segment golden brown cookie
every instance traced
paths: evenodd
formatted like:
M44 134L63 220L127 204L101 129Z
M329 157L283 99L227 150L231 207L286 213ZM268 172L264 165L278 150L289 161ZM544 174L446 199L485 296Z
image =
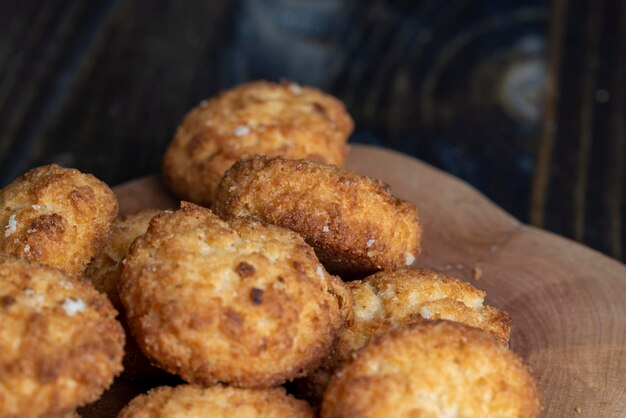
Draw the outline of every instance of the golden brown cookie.
M213 210L224 219L245 216L250 216L299 232L315 250L318 256L329 272L346 277L361 276L380 270L412 265L419 252L422 228L417 215L417 209L409 203L395 198L386 184L336 167L305 161L276 158L255 157L236 163L226 174L220 184Z
M211 204L218 184L225 171L239 159L258 154L296 159L308 159L342 166L346 153L346 142L353 128L353 122L340 101L314 88L304 87L288 82L277 84L264 81L258 81L240 85L198 105L184 119L166 152L163 163L163 174L166 185L180 198L207 206Z
M481 329L491 334L504 345L508 345L513 318L508 313L484 304L485 292L476 288L469 283L426 269L410 269L406 268L393 271L381 271L361 281L355 281L348 283L354 299L354 321L350 326L343 330L336 345L336 353L341 360L347 360L353 352L361 347L371 338L397 326L420 321L443 319L458 322Z
M104 246L99 254L90 262L85 271L85 275L93 284L96 289L106 294L113 304L118 311L121 306L118 294L119 277L121 273L121 267L120 263L126 254L133 241L139 236L146 232L151 219L156 215L162 211L158 209L145 209L137 213L121 217L114 221L110 228L108 236Z
M61 416L79 406L96 400L120 372L123 352L124 336L121 326L115 319L116 313L106 297L95 290L87 281L67 276L58 270L20 259L4 259L0 264L0 403L0 418L12 418Z
M108 186L91 175L82 173L77 170L64 168L53 164L31 170L0 191L0 253L39 262L59 269L71 274L81 274L87 263L98 253L104 242L109 228L117 213L118 207L117 199Z
M182 385L173 388L164 386L151 390L147 394L136 397L119 413L118 418L187 418L196 417L231 418L314 418L313 412L307 403L296 399L286 393L283 388L261 389L241 389L218 385L206 388L192 385Z
M107 240L102 250L86 268L85 275L93 284L96 289L106 294L119 312L124 313L124 309L119 298L118 290L121 272L121 262L127 253L130 246L137 237L145 233L152 218L163 210L150 208L131 215L127 215L117 219L111 226ZM127 339L123 364L124 368L123 378L133 381L153 380L166 372L152 365L142 352L129 332L124 315L120 320L126 333Z
M395 329L372 340L357 354L353 361L335 374L324 395L321 411L321 418L340 418L349 417L370 418L395 417L399 418L420 417L427 418L458 417L527 418L538 417L541 410L541 398L538 386L528 369L518 357L490 335L479 329L448 321L429 321Z
M319 401L335 369L350 359L355 352L362 347L372 338L399 326L431 320L445 319L461 323L484 330L501 342L504 346L508 345L512 322L511 316L507 313L483 304L486 293L474 287L470 284L427 269L402 269L394 271L385 271L379 272L361 281L353 281L348 284L351 290L354 301L354 312L353 321L341 331L331 353L319 368L297 382L297 390L312 401Z
M327 273L317 259L313 250L296 234L288 230L249 219L237 219L227 223L221 220L208 209L184 202L176 212L168 211L153 218L147 232L133 243L123 265L120 296L132 331L144 353L166 370L178 374L188 381L207 385L222 382L241 387L269 387L303 374L307 370L316 366L327 353L340 327L351 299L350 293L339 279Z

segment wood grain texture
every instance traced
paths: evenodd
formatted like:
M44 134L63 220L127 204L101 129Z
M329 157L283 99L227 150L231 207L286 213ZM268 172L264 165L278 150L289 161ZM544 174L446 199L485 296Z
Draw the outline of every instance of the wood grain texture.
M391 185L394 194L412 202L418 207L424 224L423 251L417 263L465 280L488 292L487 302L511 313L514 320L511 347L529 362L540 383L545 399L545 417L577 416L575 409L580 408L582 417L626 417L626 266L588 248L544 231L521 224L470 186L447 174L402 154L374 147L352 146L347 167L359 173L380 179ZM162 188L157 176L139 179L115 188L122 213L131 213L145 207L176 207L176 202ZM89 414L83 413L85 418L111 416L115 411L103 411L95 405ZM126 382L120 382L125 397L133 390ZM116 405L109 397L105 405Z
M590 249L547 232L521 224L494 205L472 188L446 174L408 157L384 150L358 147L350 155L349 166L357 172L381 179L390 184L395 194L411 201L418 206L425 228L423 243L424 253L418 260L420 264L469 281L488 292L488 302L511 312L514 322L511 347L530 363L542 387L546 404L545 417L570 416L578 406L589 417L622 417L626 415L626 323L626 269L624 265ZM480 280L473 279L476 267L483 273Z

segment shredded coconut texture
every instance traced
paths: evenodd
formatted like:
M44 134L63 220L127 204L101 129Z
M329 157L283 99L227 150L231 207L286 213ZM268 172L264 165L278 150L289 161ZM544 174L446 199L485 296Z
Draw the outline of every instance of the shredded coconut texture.
M324 272L323 268L319 265L318 264L316 271L316 272L321 279L324 279Z
M296 83L291 83L288 88L292 93L297 95L301 94L303 90L301 86L300 85Z
M83 300L81 299L66 298L62 306L63 309L68 316L73 316L76 314L84 311L86 306Z
M428 319L432 318L432 312L428 309L424 307L422 307L420 311L420 314L423 318Z
M14 233L16 231L17 223L16 219L14 214L12 215L11 215L5 228L5 232L4 237L8 237Z
M250 133L250 128L242 125L243 126L239 126L234 130L233 134L237 137L239 137L247 135Z

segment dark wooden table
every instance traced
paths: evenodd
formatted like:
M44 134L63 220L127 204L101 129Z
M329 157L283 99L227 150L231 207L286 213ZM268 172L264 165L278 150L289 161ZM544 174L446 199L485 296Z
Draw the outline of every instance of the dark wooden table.
M625 183L626 3L612 0L435 1L277 0L177 0L4 0L0 2L0 187L33 166L53 162L91 172L112 185L159 170L161 155L183 114L200 100L246 79L284 77L321 87L344 100L358 125L352 141L385 146L411 154L466 180L518 218L576 239L623 261L626 230L624 219Z

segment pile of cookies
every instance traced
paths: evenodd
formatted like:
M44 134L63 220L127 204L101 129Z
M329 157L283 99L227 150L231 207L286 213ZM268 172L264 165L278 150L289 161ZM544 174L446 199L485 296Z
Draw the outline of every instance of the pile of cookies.
M0 418L59 418L79 416L75 409L96 401L116 378L144 382L147 392L134 398L116 415L121 418L210 417L537 417L542 409L538 385L525 364L508 347L512 321L508 313L484 304L485 293L465 282L417 267L422 230L416 207L395 197L384 183L341 169L353 123L340 101L317 90L292 83L253 82L237 87L201 104L185 117L166 153L163 166L164 183L182 202L177 210L150 209L117 219L118 201L108 186L90 175L53 165L32 169L0 192Z

